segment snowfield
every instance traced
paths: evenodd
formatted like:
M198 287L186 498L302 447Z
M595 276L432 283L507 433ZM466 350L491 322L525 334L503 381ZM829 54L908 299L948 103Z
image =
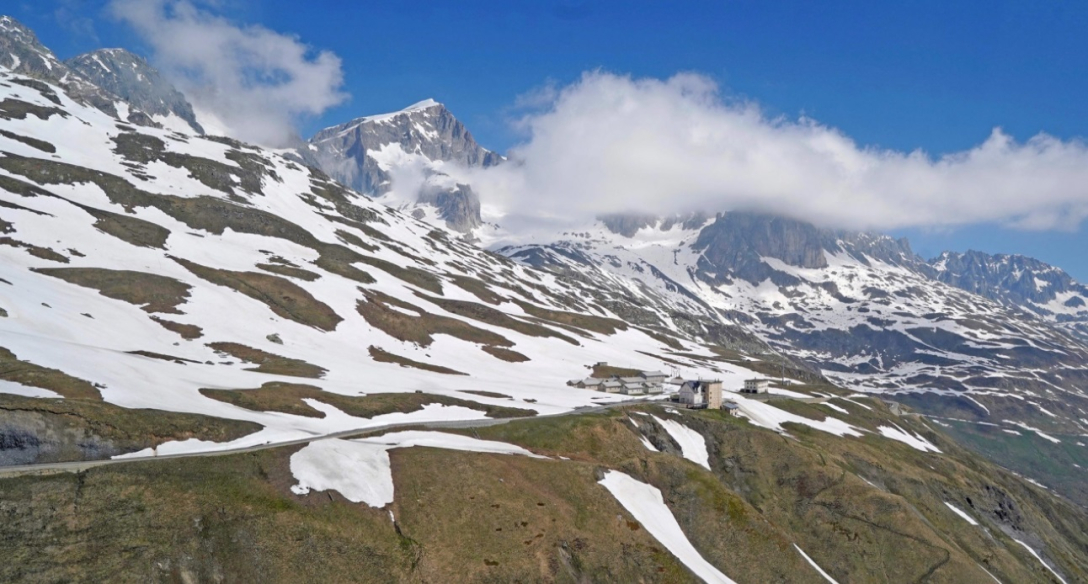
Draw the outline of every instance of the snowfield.
M883 437L904 443L919 451L940 453L941 451L931 443L916 434L911 433L893 425L894 426L879 426L878 430Z
M977 521L972 517L964 511L953 505L951 503L945 502L945 505L956 514L963 519L973 526L979 525Z
M14 243L0 247L0 344L17 358L94 383L105 402L128 408L149 408L255 422L265 430L230 443L217 444L195 439L170 443L128 456L152 456L270 444L405 421L426 422L483 418L481 410L432 404L416 412L364 418L351 416L317 398L305 402L324 415L320 418L246 409L201 395L200 389L251 390L269 382L303 383L342 396L424 392L484 404L518 407L544 415L633 398L567 387L566 380L587 375L589 364L602 360L638 369L665 370L672 366L656 357L673 349L654 336L625 324L611 332L559 322L580 317L616 318L579 288L461 242L452 235L346 190L342 200L315 197L316 189L335 188L281 153L175 131L122 125L104 113L74 102L56 88L59 106L34 88L3 82L17 77L0 70L0 96L49 113L0 121L0 125L23 140L0 136L0 179L41 189L44 196L0 188L0 226ZM139 305L35 269L86 268L160 275L189 288L175 308L150 314ZM331 310L339 322L322 326L193 272L192 266L266 275L300 290ZM160 204L121 205L93 179L45 183L7 163L22 157L118 177L153 199L172 196L173 207ZM384 310L414 319L413 327L434 319L466 324L471 334L433 333L425 344L401 339L366 320L357 307L366 304L365 294L380 294L416 308L410 310L390 301ZM325 369L318 379L254 371L255 365L208 347L212 343L233 343ZM163 244L138 245L111 231L97 214L109 213L161 229ZM230 203L236 215L195 218L177 212L184 201L202 198ZM118 139L135 137L162 149L157 159L145 161L120 148ZM336 246L357 258L342 269L326 270L320 246ZM484 351L475 338L495 338L527 360L506 360ZM468 302L509 319L475 318L451 309L447 302ZM37 397L57 397L51 391L3 381L0 392ZM199 328L199 338L183 338L151 318ZM718 374L702 363L675 356L690 376ZM231 178L221 185L193 174L210 164ZM418 364L406 366L374 359L371 347ZM268 271L277 265L310 273L305 279ZM741 380L754 372L731 365L729 379ZM48 155L26 141L47 141L57 152ZM707 354L696 342L681 340L686 352ZM372 282L343 275L348 268L364 271ZM248 192L243 175L259 182L259 192ZM249 219L259 212L278 221ZM259 161L243 168L238 160Z

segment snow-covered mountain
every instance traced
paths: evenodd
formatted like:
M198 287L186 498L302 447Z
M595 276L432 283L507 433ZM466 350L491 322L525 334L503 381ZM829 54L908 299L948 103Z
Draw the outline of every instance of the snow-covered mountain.
M875 234L828 231L796 220L742 213L725 213L702 221L607 217L582 230L567 233L549 244L508 247L500 251L522 262L564 274L581 273L588 279L601 279L603 273L652 292L691 312L699 304L744 327L778 350L815 366L837 383L863 391L897 395L925 411L999 422L1006 419L1088 434L1088 398L1083 389L1088 381L1088 347L1063 329L1024 310L967 291L938 279L943 269L931 266L912 252L907 242ZM946 261L945 271L957 269Z
M946 252L930 261L936 279L1011 307L1023 309L1068 330L1084 339L1088 339L1088 287L1076 281L1062 269L1023 255L990 254L974 251L964 253Z
M0 139L0 252L0 302L3 351L18 361L65 374L82 390L79 395L126 407L194 413L261 424L265 429L244 439L248 444L345 427L365 427L368 421L343 413L321 401L368 393L424 391L484 404L505 405L510 395L529 410L552 413L623 398L567 387L565 381L587 375L589 365L604 360L647 369L675 368L723 376L735 384L754 373L743 366L706 361L714 355L698 337L665 327L663 313L645 327L626 322L581 287L449 238L444 232L364 197L280 155L225 139L128 126L59 92L25 86L18 75L0 71L0 101L8 111ZM206 388L248 388L297 380L300 375L315 392L311 405L328 414L322 420L240 408L202 393ZM13 382L0 380L0 392L39 396L75 395L56 385ZM482 416L482 412L459 406L421 411L419 420Z
M204 132L196 118L192 106L182 94L154 68L142 58L124 49L101 49L79 55L63 62L69 67L97 86L119 97L127 104L151 116L154 121L165 128L200 134Z
M9 16L0 16L0 65L19 75L12 81L29 85L45 82L60 87L64 93L79 103L91 106L113 117L141 126L157 126L150 115L128 103L122 98L95 84L73 68L57 59L52 51L40 43L33 31ZM52 91L41 85L35 86L48 96ZM58 99L51 99L55 104Z
M382 197L394 189L394 174L399 174L397 184L402 187L387 203L414 207L421 218L426 216L428 208L434 208L434 217L456 231L467 232L481 225L479 198L469 185L458 182L448 174L448 164L466 167L487 167L500 163L502 157L479 146L464 125L442 104L428 99L396 112L359 118L318 132L300 153L304 159L312 162L335 180L362 193Z

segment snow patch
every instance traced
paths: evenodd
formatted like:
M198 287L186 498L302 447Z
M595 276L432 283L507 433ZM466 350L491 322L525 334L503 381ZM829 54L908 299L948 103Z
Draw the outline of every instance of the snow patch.
M905 443L915 449L924 452L932 452L941 453L939 449L919 435L907 432L893 424L891 427L887 426L879 426L878 429L881 435L887 438Z
M628 512L655 538L695 574L709 584L736 584L729 578L704 559L692 545L669 509L665 504L660 490L650 485L640 482L621 472L609 470L599 483L607 489Z
M645 437L640 435L640 439L643 445L649 450L653 452L661 452Z
M298 483L290 488L296 495L304 495L313 490L321 491L335 490L350 501L357 503L363 502L377 509L393 502L394 489L388 453L385 446L340 439L326 439L313 442L291 456L290 469Z
M0 394L8 394L21 396L39 398L62 398L63 396L51 390L28 386L17 383L4 380L0 380Z
M951 510L959 516L970 524L974 526L978 526L979 524L977 521L964 511L953 505L951 503L945 502L944 504Z
M433 431L402 431L375 437L349 440L335 438L316 440L291 456L290 470L298 483L290 488L295 494L304 495L313 490L335 490L352 502L363 502L375 508L383 507L394 501L394 489L388 453L390 449L418 446L487 453L515 454L538 458L547 458L510 444Z
M808 556L797 544L793 544L794 547L805 560L825 579L832 584L838 584L838 583Z
M678 422L653 416L653 417L681 447L683 457L711 471L709 456L704 437L697 432Z
M838 436L852 436L859 437L863 434L852 425L837 419L829 417L822 421L817 421L790 413L760 401L747 399L736 396L735 400L738 405L742 415L749 419L753 424L780 432L784 432L781 424L789 422L805 425Z
M1013 538L1014 541L1022 546L1026 549L1041 563L1063 584L1067 584L1065 580L1039 556L1039 554L1027 544L1017 539Z

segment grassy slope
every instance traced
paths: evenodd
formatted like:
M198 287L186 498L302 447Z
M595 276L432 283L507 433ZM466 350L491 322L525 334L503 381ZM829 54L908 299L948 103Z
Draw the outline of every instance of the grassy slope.
M71 474L0 480L0 541L17 561L0 564L0 580L94 579L121 573L135 581L224 578L228 581L518 581L685 582L693 577L596 483L604 469L617 469L657 486L697 550L738 582L822 582L792 547L795 542L840 582L976 582L987 578L980 564L1005 582L1050 582L1049 573L1007 534L1040 548L1074 582L1088 577L1088 516L1076 507L1024 482L959 447L915 420L895 421L937 443L945 455L926 454L878 436L844 439L791 425L792 440L715 411L683 412L682 422L706 436L713 472L682 459L666 433L646 416L629 416L642 427L637 431L621 410L605 413L521 421L463 432L515 443L554 457L550 460L416 448L391 451L397 498L387 511L349 503L335 493L317 492L300 497L290 493L289 456L297 447L241 455L128 464ZM878 407L872 411L855 408L850 420L862 426L888 422L890 414ZM945 500L964 509L984 525L973 527L946 509ZM653 453L643 447L636 432L641 432L665 452Z

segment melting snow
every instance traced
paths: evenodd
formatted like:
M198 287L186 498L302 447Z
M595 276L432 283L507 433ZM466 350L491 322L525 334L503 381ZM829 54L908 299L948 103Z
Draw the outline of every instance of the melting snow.
M1061 440L1048 435L1038 429L1021 422L1017 422L1010 420L1004 420L1004 422L1015 425L1023 429L1031 431L1038 435L1038 436L1054 443L1060 443Z
M1017 539L1013 538L1014 541L1024 547L1058 579L1062 584L1066 584L1066 581L1048 564L1041 558L1037 552L1025 543Z
M760 401L747 399L737 396L735 400L742 414L754 424L780 432L784 431L781 424L789 422L805 425L819 430L839 436L855 436L859 437L863 434L855 427L843 421L830 417L822 421L817 421L790 413Z
M0 380L0 393L39 398L61 398L61 395L51 390L28 386L17 383L4 380Z
M393 502L394 489L387 447L379 445L339 439L327 439L314 441L290 457L290 470L298 483L290 488L297 495L307 494L312 490L322 491L335 490L352 502L363 502L373 507L379 508Z
M712 584L736 584L733 581L704 559L692 545L669 509L665 504L660 490L650 485L640 482L621 472L609 470L600 482L641 525L685 565L706 582Z
M979 525L977 521L967 513L951 504L952 503L945 502L944 504L955 513L970 524L974 526Z
M653 417L681 447L683 457L710 470L709 457L704 437L697 432L678 422L653 416Z
M832 584L838 584L838 583L808 556L797 544L792 544L795 548L806 561L825 579Z
M823 406L824 405L842 414L848 415L851 413L843 407L827 402L823 402Z
M291 487L292 492L302 496L313 490L336 490L351 502L363 502L378 509L394 501L394 491L388 449L418 446L487 453L515 454L538 458L546 458L515 445L447 433L427 431L403 431L380 436L349 440L333 438L313 441L290 457L291 472L298 483Z
M907 432L898 427L893 424L891 427L885 426L879 426L878 430L880 434L887 438L905 443L915 449L924 452L932 452L941 453L939 449L919 435Z

